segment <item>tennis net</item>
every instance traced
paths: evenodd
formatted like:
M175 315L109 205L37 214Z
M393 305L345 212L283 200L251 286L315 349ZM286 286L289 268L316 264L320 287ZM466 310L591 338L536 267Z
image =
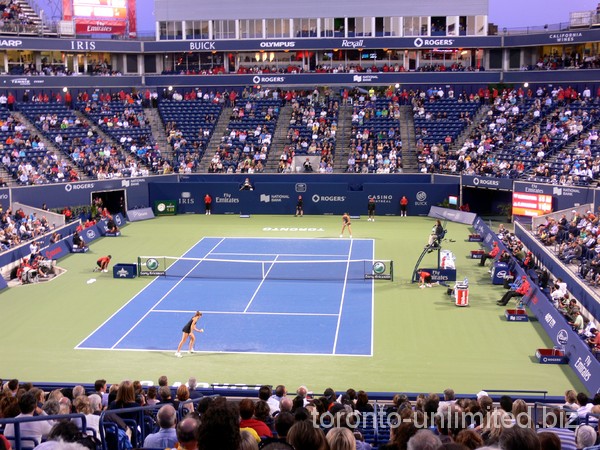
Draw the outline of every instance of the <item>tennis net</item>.
M199 278L230 279L316 280L329 280L336 281L343 280L374 279L393 280L393 261L387 260L331 260L327 259L299 260L289 260L275 258L271 260L240 260L209 258L194 258L163 256L138 256L138 276L157 276Z

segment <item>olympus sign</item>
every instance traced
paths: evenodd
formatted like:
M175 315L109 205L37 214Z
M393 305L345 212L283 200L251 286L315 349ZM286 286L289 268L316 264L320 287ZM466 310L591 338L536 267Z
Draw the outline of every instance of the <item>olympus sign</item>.
M260 43L260 47L263 48L291 48L295 47L295 41L264 41Z
M453 39L428 39L416 38L414 41L414 46L416 47L429 46L451 46L453 45L455 40Z
M476 186L499 186L500 182L498 180L483 178L475 177L473 180L473 184Z

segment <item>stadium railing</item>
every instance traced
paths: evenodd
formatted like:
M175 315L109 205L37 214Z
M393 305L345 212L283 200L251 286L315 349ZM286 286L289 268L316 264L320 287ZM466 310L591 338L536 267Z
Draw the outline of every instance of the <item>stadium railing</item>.
M35 439L29 438L21 438L21 424L24 423L46 421L58 421L62 419L70 419L68 420L76 419L81 420L81 426L80 426L82 433L85 433L87 429L87 424L85 415L80 413L75 414L65 414L48 416L48 415L31 416L5 419L0 419L0 426L4 428L7 424L11 423L14 424L14 428L15 432L14 436L5 436L13 445L13 450L19 450L32 448L40 444L39 442L35 442ZM34 443L33 447L23 446L23 441Z

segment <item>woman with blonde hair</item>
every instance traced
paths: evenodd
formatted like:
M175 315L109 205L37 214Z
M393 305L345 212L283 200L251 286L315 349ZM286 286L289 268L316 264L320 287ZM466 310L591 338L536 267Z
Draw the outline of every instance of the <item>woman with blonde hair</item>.
M522 427L533 428L533 422L529 414L528 406L525 401L521 399L518 399L513 402L512 410L512 414L514 418L516 424Z
M329 430L329 431L326 435L326 439L329 445L329 450L356 450L356 440L351 430L347 428L337 427Z

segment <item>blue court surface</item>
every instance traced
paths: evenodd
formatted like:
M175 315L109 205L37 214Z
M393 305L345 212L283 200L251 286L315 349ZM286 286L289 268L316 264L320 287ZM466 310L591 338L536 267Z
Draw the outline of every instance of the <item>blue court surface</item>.
M363 260L372 261L374 257L374 242L370 239L284 239L262 238L204 238L183 256L198 259L176 261L166 276L158 276L147 286L79 344L76 349L126 350L135 351L175 351L182 334L181 330L197 309L204 314L196 327L205 329L204 333L196 333L195 350L201 352L224 352L323 355L373 356L373 321L374 281L364 279Z

